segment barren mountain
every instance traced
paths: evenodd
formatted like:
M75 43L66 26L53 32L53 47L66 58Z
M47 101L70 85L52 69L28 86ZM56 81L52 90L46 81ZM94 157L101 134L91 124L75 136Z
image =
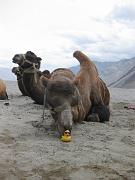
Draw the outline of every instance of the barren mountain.
M99 73L101 77L106 83L107 85L111 87L128 88L135 88L135 56L134 58L121 60L116 62L104 62L94 61L98 69ZM16 79L15 75L11 72L11 68L6 68L0 67L0 78L4 79L5 80L16 80ZM76 73L79 71L79 65L77 66L71 67L71 70Z
M106 82L108 86L114 87L127 88L135 88L135 58L130 58L132 59L126 59L115 62L102 62L94 61L98 69L100 75L102 79ZM76 74L79 70L79 66L75 66L70 68L73 70Z

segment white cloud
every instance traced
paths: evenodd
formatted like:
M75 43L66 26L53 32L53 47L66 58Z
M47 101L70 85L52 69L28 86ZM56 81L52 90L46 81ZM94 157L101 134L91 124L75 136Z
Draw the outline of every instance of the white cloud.
M83 0L33 0L2 0L0 3L0 37L1 41L0 46L0 66L13 66L11 60L14 54L19 53L24 53L28 50L34 51L37 55L42 57L42 68L67 67L78 63L72 56L73 52L78 49L82 50L95 60L118 60L125 57L125 58L134 56L133 50L135 42L135 31L133 27L129 25L130 21L127 23L119 20L123 18L132 20L134 13L127 13L130 12L130 6L133 10L135 3L129 0L107 0ZM128 18L128 14L131 16Z

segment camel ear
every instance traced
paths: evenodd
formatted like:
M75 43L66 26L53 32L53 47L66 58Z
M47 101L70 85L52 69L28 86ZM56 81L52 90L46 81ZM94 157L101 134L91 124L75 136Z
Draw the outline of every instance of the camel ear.
M39 61L43 60L39 57L37 57L37 60Z
M47 85L49 81L49 79L42 75L41 77L41 81L44 86L47 87Z

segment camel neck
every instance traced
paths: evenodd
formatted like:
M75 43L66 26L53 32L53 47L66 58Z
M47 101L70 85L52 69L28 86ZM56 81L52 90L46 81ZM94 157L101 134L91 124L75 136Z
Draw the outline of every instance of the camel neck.
M44 90L44 86L41 84L40 79L40 75L36 72L32 72L24 71L23 76L23 81L26 89L29 93L31 98L36 102L39 104L43 104Z

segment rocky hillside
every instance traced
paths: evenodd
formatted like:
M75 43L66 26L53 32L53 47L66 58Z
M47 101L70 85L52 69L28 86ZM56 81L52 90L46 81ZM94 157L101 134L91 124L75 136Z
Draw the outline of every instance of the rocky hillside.
M134 58L121 60L116 62L102 62L94 61L98 69L99 73L101 77L106 83L107 85L111 87L128 88L135 88L135 56ZM16 80L16 78L14 74L12 73L10 68L4 68L0 67L0 78L6 80ZM71 67L71 70L76 73L79 71L79 65L77 66Z
M100 75L102 79L106 82L108 86L114 87L127 88L135 88L135 58L131 58L133 59L126 59L115 62L99 62L95 61L94 63L95 63L98 69ZM71 68L75 73L79 71L79 66L73 66L75 67L71 67Z
M109 85L112 87L118 87L123 88L121 87L128 88L135 88L135 67L134 65L131 69L122 76L116 81L115 81Z

